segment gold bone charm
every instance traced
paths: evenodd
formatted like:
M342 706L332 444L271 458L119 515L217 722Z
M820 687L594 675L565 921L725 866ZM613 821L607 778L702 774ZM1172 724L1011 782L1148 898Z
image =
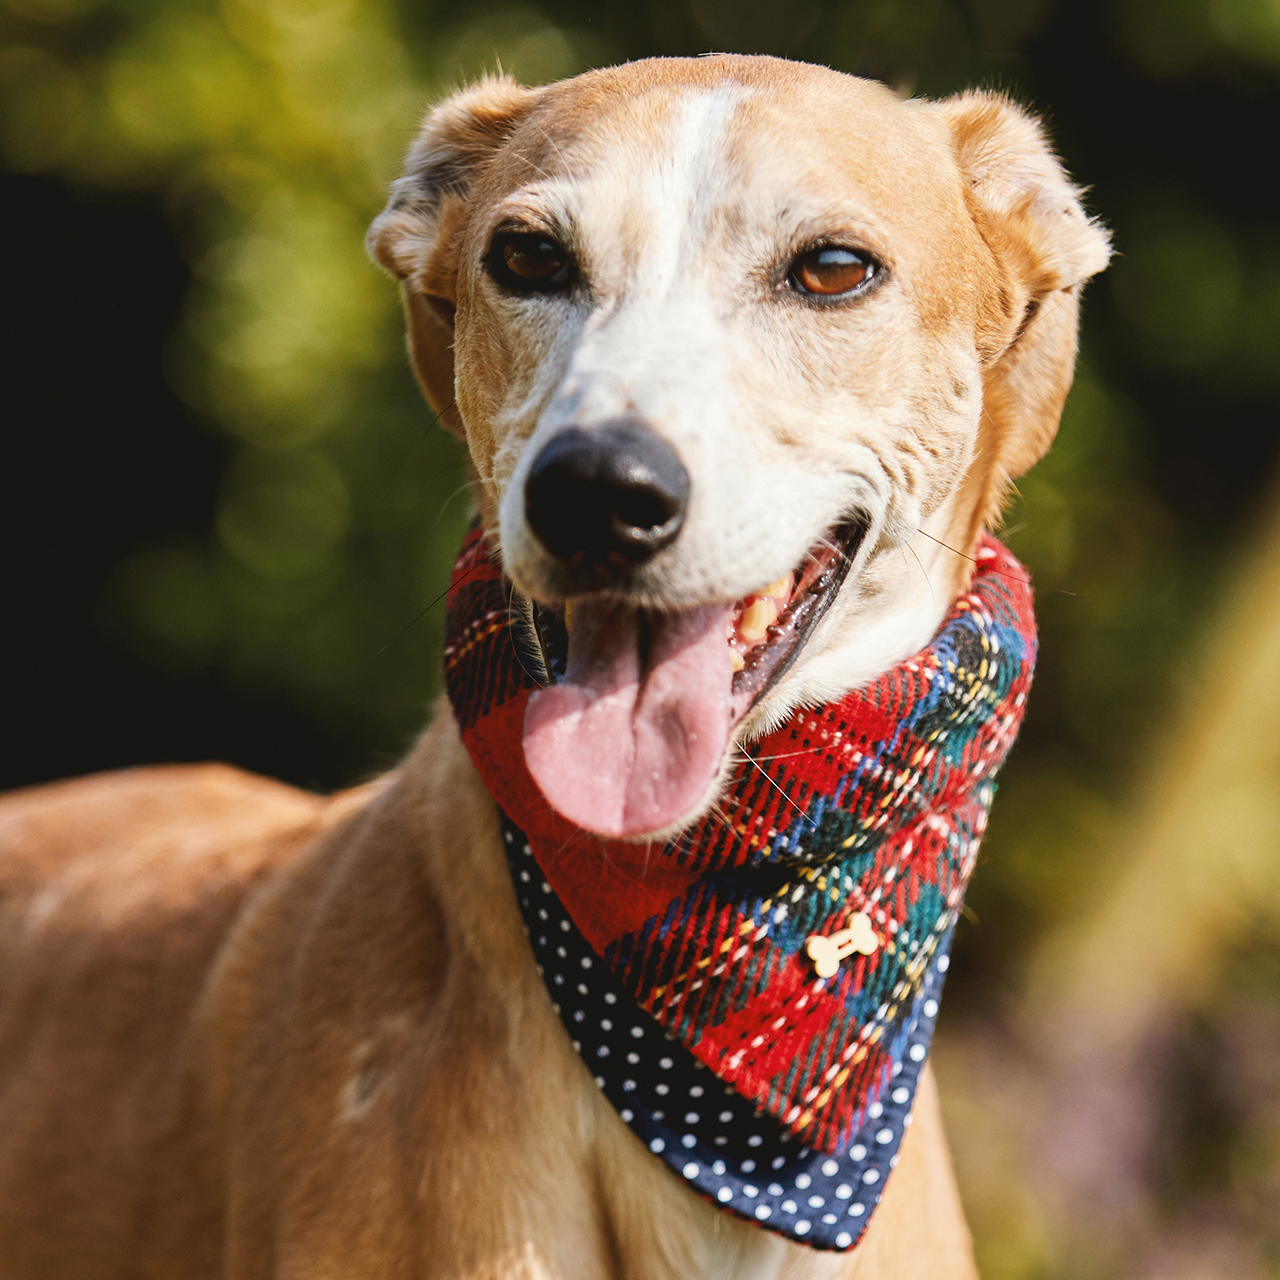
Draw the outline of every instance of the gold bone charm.
M829 935L810 935L806 942L806 953L814 965L817 976L824 979L836 975L842 959L855 952L868 955L877 950L879 943L868 916L860 912L851 917L848 927Z

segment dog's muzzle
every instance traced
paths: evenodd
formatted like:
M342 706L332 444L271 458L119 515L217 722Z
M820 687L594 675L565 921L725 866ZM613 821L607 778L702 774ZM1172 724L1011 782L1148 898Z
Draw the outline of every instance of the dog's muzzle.
M544 446L534 460L525 485L525 516L530 529L550 554L573 569L586 574L595 585L603 586L628 568L646 563L676 539L684 520L690 489L689 474L671 446L637 420L622 418L588 429L566 427Z

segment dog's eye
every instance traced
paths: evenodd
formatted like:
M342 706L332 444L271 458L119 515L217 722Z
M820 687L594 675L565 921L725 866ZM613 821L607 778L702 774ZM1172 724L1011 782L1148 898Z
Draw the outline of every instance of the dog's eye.
M488 272L500 285L523 292L556 290L568 283L572 272L572 264L568 252L553 240L536 233L506 233L496 237L487 259Z
M823 247L801 255L792 263L787 279L792 288L804 293L822 296L835 296L849 293L868 283L875 275L877 268L875 262L867 255L854 250L840 247Z

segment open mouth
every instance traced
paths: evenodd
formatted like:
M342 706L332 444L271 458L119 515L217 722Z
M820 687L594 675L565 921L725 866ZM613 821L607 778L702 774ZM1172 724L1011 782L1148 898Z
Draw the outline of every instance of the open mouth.
M671 612L649 610L603 596L580 597L565 607L535 606L535 629L551 684L531 696L524 726L525 759L532 775L551 806L576 825L605 836L636 837L671 828L699 808L718 777L733 728L791 667L837 594L869 525L860 515L846 521L815 545L791 573L735 602Z

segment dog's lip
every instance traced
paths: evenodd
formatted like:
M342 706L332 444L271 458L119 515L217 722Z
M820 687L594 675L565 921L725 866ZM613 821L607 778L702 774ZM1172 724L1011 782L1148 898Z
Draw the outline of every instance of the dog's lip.
M731 720L735 725L752 710L790 669L838 593L872 522L860 511L843 520L810 548L793 572L796 586L783 612L767 630L767 641L746 653L743 668L732 675ZM565 673L568 648L564 606L533 603L534 628L548 683L557 683ZM725 602L728 609L738 602Z

